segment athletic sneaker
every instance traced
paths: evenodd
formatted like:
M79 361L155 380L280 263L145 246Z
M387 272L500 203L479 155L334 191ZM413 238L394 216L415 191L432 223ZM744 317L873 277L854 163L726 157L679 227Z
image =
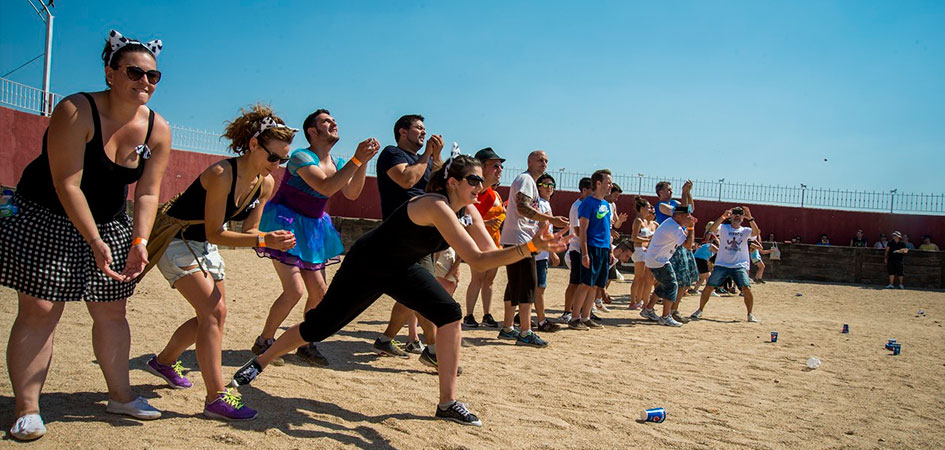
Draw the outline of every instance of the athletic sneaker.
M559 322L563 324L567 324L571 321L572 317L572 315L570 312L566 312L562 314L563 315L559 318Z
M589 327L579 318L572 320L568 322L568 327L571 329L584 331L589 330Z
M521 344L539 348L547 347L548 343L537 335L536 333L530 331L526 333L521 333L520 332L515 344Z
M631 302L628 309L631 310L638 310L642 308L642 302Z
M403 350L409 353L417 354L421 354L426 347L418 340L409 342L404 346ZM472 316L467 316L470 317Z
M710 295L710 296L715 297L721 297L718 292L714 291L712 291Z
M20 441L29 441L37 439L43 436L47 431L40 414L27 414L18 418L10 431L11 436Z
M601 303L603 304L598 305L597 309L602 312L611 312L611 309L606 306L606 304Z
M894 289L895 287L894 285L890 284L886 286L886 289Z
M689 322L691 320L689 319L681 316L678 312L679 311L673 311L671 317L676 321L684 324Z
M490 314L485 314L482 319L481 324L486 327L497 328L499 327L499 323L495 321L492 315Z
M445 409L438 407L436 412L435 417L445 419L452 420L461 424L481 427L482 423L479 418L468 410L466 405L457 401L455 401Z
M267 338L257 337L257 338L252 347L251 350L255 355L260 355L270 348L276 340L272 338Z
M758 279L754 281L758 283L761 284L765 284L766 282L762 279Z
M664 317L660 317L659 320L659 324L662 325L667 326L678 327L682 326L682 323L676 321L670 316L666 316Z
M251 420L256 418L258 414L256 410L250 408L244 405L242 401L241 396L234 388L230 388L219 392L219 397L211 403L205 404L204 415L211 418L233 421L246 420Z
M480 324L477 322L472 314L468 314L470 315L465 316L463 320L463 325L470 328L475 328L479 327Z
M587 319L589 320L582 320L582 322L586 327L591 328L601 328L604 326L600 323L592 319Z
M398 343L394 340L390 340L386 342L382 342L378 337L372 346L379 352L385 355L407 359L409 358L409 354L399 347Z
M155 355L147 363L147 369L152 373L165 380L170 387L177 389L184 389L192 387L192 383L187 378L183 376L183 368L179 360L172 365L165 365L158 362Z
M109 399L106 408L106 412L110 413L127 415L142 420L153 420L161 417L161 412L152 406L142 397L139 397L130 402L124 403L117 402Z
M554 332L560 330L561 326L555 323L550 320L546 319L537 326L538 331L547 332Z
M592 312L591 311L590 318L590 319L598 322L602 322L602 319Z
M438 369L438 365L437 356L434 354L429 352L429 348L424 347L421 354L419 358L420 362L428 366ZM457 376L462 374L463 371L461 366L457 366Z
M231 382L230 381L230 386L235 388L241 386L249 385L263 370L261 366L255 358L254 358L245 364L235 373Z
M498 338L501 339L515 340L518 339L519 331L513 327L509 332L504 328L500 328L498 334Z
M641 310L640 314L642 317L647 319L651 321L659 321L659 317L655 312L653 309L649 309L645 308Z
M703 313L701 309L695 311L690 315L690 319L693 320L697 320L701 319L702 313Z
M301 359L309 364L321 367L326 367L330 364L327 359L317 348L315 343L313 342L296 349L296 355Z
M758 321L753 314L748 314L747 321L751 323L757 323Z

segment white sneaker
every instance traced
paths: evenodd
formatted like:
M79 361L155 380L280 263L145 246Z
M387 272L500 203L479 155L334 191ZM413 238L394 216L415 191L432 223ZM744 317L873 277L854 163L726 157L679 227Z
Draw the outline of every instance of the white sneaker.
M645 318L651 321L659 321L659 316L657 315L656 314L654 310L645 308L641 310L640 315Z
M710 296L715 297L722 297L717 292L713 290L710 295Z
M691 320L697 320L701 319L702 314L702 310L697 310L691 314L690 317Z
M658 321L660 325L677 327L681 327L682 325L683 324L675 320L670 316L665 316L667 317L659 317Z
M47 431L40 414L27 414L18 418L13 426L10 430L10 434L17 440L26 441L34 440L43 436Z
M602 304L597 307L598 311L603 312L611 312L611 310L605 305L607 304Z
M153 420L161 417L161 412L152 406L148 404L147 400L141 397L127 403L120 403L109 399L105 410L110 413L127 415L138 419L147 420Z
M758 321L753 314L748 314L747 321L751 323L757 323Z
M886 289L894 289L894 285L890 284L886 286Z

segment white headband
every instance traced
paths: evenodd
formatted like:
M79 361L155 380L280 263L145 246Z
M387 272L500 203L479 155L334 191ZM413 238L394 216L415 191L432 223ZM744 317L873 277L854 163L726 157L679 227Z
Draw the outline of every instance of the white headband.
M265 116L260 122L259 128L252 137L255 138L257 137L266 130L272 128L285 128L298 133L299 129L294 128L278 123L270 116Z
M453 148L452 146L451 154L446 164L444 171L444 179L448 179L449 168L455 158L461 154L460 148L457 142L453 142Z
M163 43L159 38L145 43L132 39L124 37L122 34L115 30L111 30L109 34L109 45L111 49L107 65L110 65L113 55L121 48L130 44L138 44L143 46L150 51L155 58L156 58L163 48Z

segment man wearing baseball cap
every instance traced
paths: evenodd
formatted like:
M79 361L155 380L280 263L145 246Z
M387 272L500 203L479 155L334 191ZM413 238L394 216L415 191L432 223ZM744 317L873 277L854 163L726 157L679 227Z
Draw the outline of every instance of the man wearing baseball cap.
M885 288L890 289L897 287L904 290L903 280L904 268L903 260L905 254L909 252L906 245L902 240L902 234L898 231L892 232L892 240L886 245L884 256L884 260L887 265L887 269L889 277L889 283ZM898 276L898 284L894 282Z
M500 157L492 148L487 147L478 151L474 156L481 162L485 188L478 196L478 202L476 206L482 217L486 228L498 249L501 228L506 214L502 199L494 188L499 184L505 159ZM481 292L483 312L482 325L487 327L498 328L498 324L490 313L493 289L493 284L498 268L482 272L472 272L471 279L466 291L466 314L462 324L470 328L476 328L481 324L476 321L473 313L478 298Z

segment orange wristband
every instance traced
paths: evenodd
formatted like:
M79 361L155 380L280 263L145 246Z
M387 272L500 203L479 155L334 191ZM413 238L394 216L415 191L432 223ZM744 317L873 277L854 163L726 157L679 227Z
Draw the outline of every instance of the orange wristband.
M133 247L135 245L142 244L146 246L147 246L148 242L147 239L140 237L138 237L134 239L132 243Z
M526 244L530 252L534 254L534 253L538 253L539 251L535 245L532 241L528 241Z
M265 237L266 233L261 233L257 235L257 247L262 248L266 248L267 244L266 246Z
M360 167L362 166L362 162L357 158L355 157L353 157L349 160L352 162L357 166Z

